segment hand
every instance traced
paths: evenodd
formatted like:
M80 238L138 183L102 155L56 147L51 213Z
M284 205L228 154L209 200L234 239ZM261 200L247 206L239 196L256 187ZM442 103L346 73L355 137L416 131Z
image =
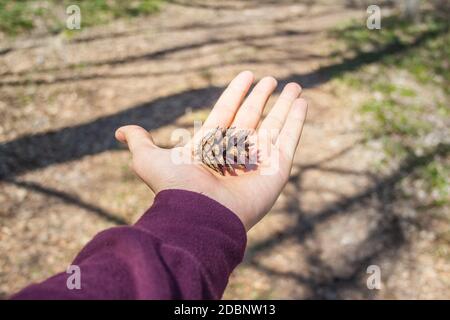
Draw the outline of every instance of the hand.
M118 140L127 144L132 154L132 166L137 175L156 193L166 189L183 189L201 193L217 201L234 212L241 220L247 230L257 223L271 208L288 180L294 155L298 144L307 110L307 102L299 97L302 88L296 83L287 84L270 112L257 129L263 110L270 96L276 88L277 82L273 77L266 77L259 81L247 98L243 101L254 79L253 74L245 70L232 80L217 102L203 125L202 129L234 127L256 130L254 135L262 141L269 141L274 150L278 152L274 161L278 161L275 172L268 175L262 173L261 168L273 163L274 159L263 158L255 170L240 171L235 175L221 175L201 163L174 164L171 154L189 146L164 149L155 145L149 132L139 126L129 125L119 128L114 135ZM271 132L273 136L268 136L266 132ZM198 136L192 141L198 141Z

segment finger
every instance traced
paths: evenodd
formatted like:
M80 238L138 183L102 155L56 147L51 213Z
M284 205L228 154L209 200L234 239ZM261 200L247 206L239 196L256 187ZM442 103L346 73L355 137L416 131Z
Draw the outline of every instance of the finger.
M239 107L253 82L254 78L252 72L248 71L244 71L239 74L232 80L215 105L204 124L204 128L228 127L232 121Z
M300 86L296 83L293 82L286 85L280 95L276 102L267 116L261 123L260 130L273 132L272 137L272 142L275 142L285 122L288 115L290 109L295 99L297 99L300 94L302 90Z
M266 77L261 80L257 84L239 109L232 124L232 126L239 128L250 129L255 129L258 124L267 101L277 85L277 81L272 77Z
M144 147L157 148L153 141L149 132L143 128L139 126L133 125L127 125L120 128L116 130L115 135L116 139L123 143L127 144L129 149L133 154Z
M278 146L280 151L284 157L284 160L288 161L289 166L291 165L293 160L294 156L301 134L306 115L307 109L307 103L305 99L299 98L294 101L290 110L287 116L285 123L280 132L277 142L276 142Z

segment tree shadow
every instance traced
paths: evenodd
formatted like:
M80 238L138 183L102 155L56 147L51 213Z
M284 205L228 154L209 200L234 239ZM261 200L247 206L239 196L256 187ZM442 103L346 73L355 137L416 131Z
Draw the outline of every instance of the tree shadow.
M177 5L192 8L210 9L224 11L228 10L233 11L245 9L251 9L258 8L263 5L295 4L303 3L307 4L311 4L315 2L314 0L305 0L301 1L291 0L246 0L243 5L242 3L236 7L236 2L231 1L227 2L219 2L220 4L215 3L206 1L193 1L173 0L169 0L169 2Z
M317 212L302 210L299 205L299 199L304 192L299 183L295 183L296 191L291 194L285 210L298 218L295 225L265 240L256 243L248 248L244 263L269 276L291 279L308 288L309 299L340 299L345 298L345 293L351 291L361 293L363 298L372 298L376 297L376 291L368 290L365 280L367 276L366 269L370 264L378 264L386 257L392 257L409 246L409 242L404 235L404 229L400 226L405 222L416 224L416 221L407 221L394 211L394 203L402 201L406 201L396 189L403 178L412 174L418 169L425 166L436 157L447 157L450 152L450 144L441 144L421 156L416 156L411 152L403 161L397 170L379 180L370 187L351 197L343 197ZM338 215L351 215L370 207L376 208L378 216L376 220L376 225L372 227L366 238L355 247L345 253L345 257L351 257L345 264L345 271L334 268L322 260L317 252L308 248L307 240L311 238L319 225ZM280 272L261 263L258 258L289 239L305 246L307 266L308 270L304 270L300 273L290 272ZM299 180L306 169L300 167L300 173L293 177L292 180ZM384 281L388 280L390 272L383 272ZM320 166L313 167L320 170Z
M103 219L116 225L123 225L127 224L127 221L121 217L110 213L104 209L92 204L86 202L66 192L43 186L37 183L33 182L11 179L9 179L4 182L35 192L40 193L46 196L56 198L62 201L66 204L75 206L82 209L86 210L94 214Z
M408 245L401 235L399 218L390 209L388 205L396 200L393 188L405 176L426 163L436 154L448 154L448 149L441 146L426 156L407 158L398 171L378 181L372 174L323 166L334 157L300 167L300 173L291 177L290 182L296 185L296 192L290 196L286 210L298 218L295 225L249 248L246 262L269 275L291 278L310 287L311 294L310 298L320 298L341 297L342 292L349 289L358 290L363 289L361 282L367 265L376 260L388 250L398 250ZM70 194L49 188L33 183L15 180L15 176L34 170L104 152L121 148L114 138L114 129L127 124L138 124L149 130L153 130L171 123L184 114L186 109L196 110L209 108L214 102L224 88L215 86L209 86L204 88L185 91L137 105L123 111L96 119L90 122L51 131L23 136L0 144L0 180L50 196L58 198L70 205L75 205L117 224L126 224L124 220L94 205L84 202ZM350 254L359 257L351 263L351 272L335 275L331 267L319 259L314 251L307 253L308 264L317 271L310 277L294 273L282 273L260 264L256 258L287 239L293 239L303 244L319 225L339 214L351 214L355 207L370 206L378 206L386 222L378 224L363 243ZM333 172L342 175L366 175L375 181L374 185L351 197L345 197L316 212L306 212L299 207L298 198L303 190L299 185L303 172L311 169ZM319 68L311 72L292 75L280 80L281 85L292 81L300 82L305 88L312 88L327 82L333 78L358 69L365 65L379 61L387 56L402 53L421 44L425 41L437 36L444 31L432 31L423 33L409 44L395 42L368 52L359 52L353 58L344 58L339 62ZM265 38L260 36L231 39L219 39L163 49L141 55L130 56L120 59L88 63L89 66L118 65L144 60L165 58L169 55L184 51L197 49L209 44L220 44L230 41L246 42ZM274 37L285 36L298 36L302 33L283 31L273 35ZM340 151L335 157L342 155L351 148ZM77 78L69 78L56 81L73 81ZM25 81L15 83L21 85L31 84ZM2 81L0 85L15 85ZM328 273L329 277L322 276Z
M67 127L53 131L24 136L5 143L0 144L0 180L7 180L11 182L16 175L30 171L96 154L110 150L118 150L123 147L116 142L113 135L116 128L128 124L136 124L144 127L150 131L171 123L176 119L184 114L187 108L194 110L198 109L209 108L219 96L223 87L210 86L201 89L189 90L141 104L115 114L102 117L88 123ZM353 58L328 66L322 67L310 73L293 75L281 80L281 84L293 81L300 82L306 88L311 88L324 83L334 77L346 72L354 70L366 64L378 61L384 56L397 53L418 45L427 39L436 36L435 33L425 33L418 37L415 42L408 46L400 44L392 44L373 52L361 53ZM51 190L44 190L42 186L21 185L24 187L59 198L72 205L76 205L117 224L124 224L124 221L100 208L79 201L73 196ZM299 225L302 230L290 230L302 234L315 224L333 214L337 207L347 208L353 204L361 201L368 194L364 194L351 200L346 200L342 203L337 203L317 216L314 221L304 221ZM316 164L308 167L313 168L321 167L321 170L333 171L342 174L352 174L335 168L327 168ZM276 243L279 239L275 236L272 240ZM299 178L292 177L291 182ZM369 194L375 191L369 190Z
M155 129L168 124L184 114L187 108L198 109L210 107L220 94L224 87L209 86L201 89L188 90L166 97L162 97L149 102L135 106L115 114L102 117L88 123L32 135L28 135L0 144L0 180L28 171L80 158L87 155L97 154L109 150L117 150L119 147L113 136L115 129L123 125L130 124L140 125L149 130ZM397 43L391 44L371 52L360 53L356 56L328 66L321 67L314 71L302 74L295 74L279 81L282 85L292 81L301 83L304 88L312 88L324 83L337 76L357 69L367 64L375 62L389 55L397 54L419 45L428 39L438 35L440 31L423 32L415 41L408 45Z
M186 108L194 109L209 107L218 97L222 88L212 86L196 90L190 90L174 95L157 99L149 103L145 103L115 114L102 117L88 123L68 127L53 131L32 135L28 135L0 145L0 180L28 171L46 167L54 164L61 163L110 150L118 150L123 147L114 139L114 132L118 127L128 124L135 124L140 125L150 130L155 129L168 124L185 113Z
M237 46L242 46L243 44L258 40L264 40L269 41L276 38L283 37L294 37L312 34L314 31L281 30L271 34L244 35L235 37L224 37L212 38L201 41L186 44L178 45L168 48L164 48L150 52L141 54L131 55L121 58L106 59L99 61L87 61L82 63L83 68L107 66L115 66L143 61L152 60L164 59L174 54L197 49L212 45L219 45L237 42ZM52 67L35 70L33 72L45 73L57 71L71 70L79 67L80 63L65 64L63 67ZM2 74L3 76L8 75L23 76L29 74L30 72L26 70L14 73L8 72ZM16 85L29 84L26 80L21 82L0 82L0 85Z
M273 57L269 59L248 58L235 61L216 63L198 67L185 67L181 70L177 69L171 70L136 72L126 73L108 72L95 72L88 74L82 74L63 76L57 76L50 78L46 77L33 79L27 77L16 80L4 80L0 81L0 87L5 86L14 87L32 85L49 85L65 83L71 83L80 81L106 79L104 80L119 79L142 78L176 75L178 75L182 72L186 74L187 73L200 72L217 68L222 68L226 66L231 66L247 64L255 65L268 63L281 64L286 62L286 57L280 58ZM309 59L322 60L330 57L319 56L314 54L305 54L298 54L294 59L301 59L306 62ZM252 45L256 48L261 49L261 46ZM233 47L239 47L237 45Z

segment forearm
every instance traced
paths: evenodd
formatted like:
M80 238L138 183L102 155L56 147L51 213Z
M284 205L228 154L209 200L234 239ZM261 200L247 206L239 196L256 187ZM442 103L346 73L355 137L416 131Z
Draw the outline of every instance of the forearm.
M82 250L73 262L81 271L81 289L68 290L66 283L69 274L61 273L39 284L29 286L12 298L17 299L217 299L221 297L226 286L230 273L242 259L246 242L245 230L239 219L229 210L217 202L200 194L182 190L166 190L158 194L153 205L135 225L114 228L101 232Z

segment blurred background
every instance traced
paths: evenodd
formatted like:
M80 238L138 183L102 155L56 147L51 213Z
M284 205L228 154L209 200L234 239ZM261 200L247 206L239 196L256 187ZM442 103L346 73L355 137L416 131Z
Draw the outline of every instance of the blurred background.
M114 140L114 129L125 124L139 124L152 131L157 144L171 146L170 133L177 127L192 128L194 120L203 120L224 87L240 70L251 69L258 79L269 74L279 79L278 91L291 80L301 83L311 106L290 181L268 216L250 232L245 261L234 271L224 297L230 299L383 299L450 298L450 143L450 64L449 1L391 1L175 0L10 1L0 0L0 298L5 298L30 283L40 281L57 272L64 271L79 250L100 230L117 225L133 223L152 204L153 194L130 172L128 152ZM77 3L81 10L81 30L66 29L66 6ZM366 8L373 3L381 8L381 30L368 30ZM381 290L369 290L366 284L370 264L381 267Z

